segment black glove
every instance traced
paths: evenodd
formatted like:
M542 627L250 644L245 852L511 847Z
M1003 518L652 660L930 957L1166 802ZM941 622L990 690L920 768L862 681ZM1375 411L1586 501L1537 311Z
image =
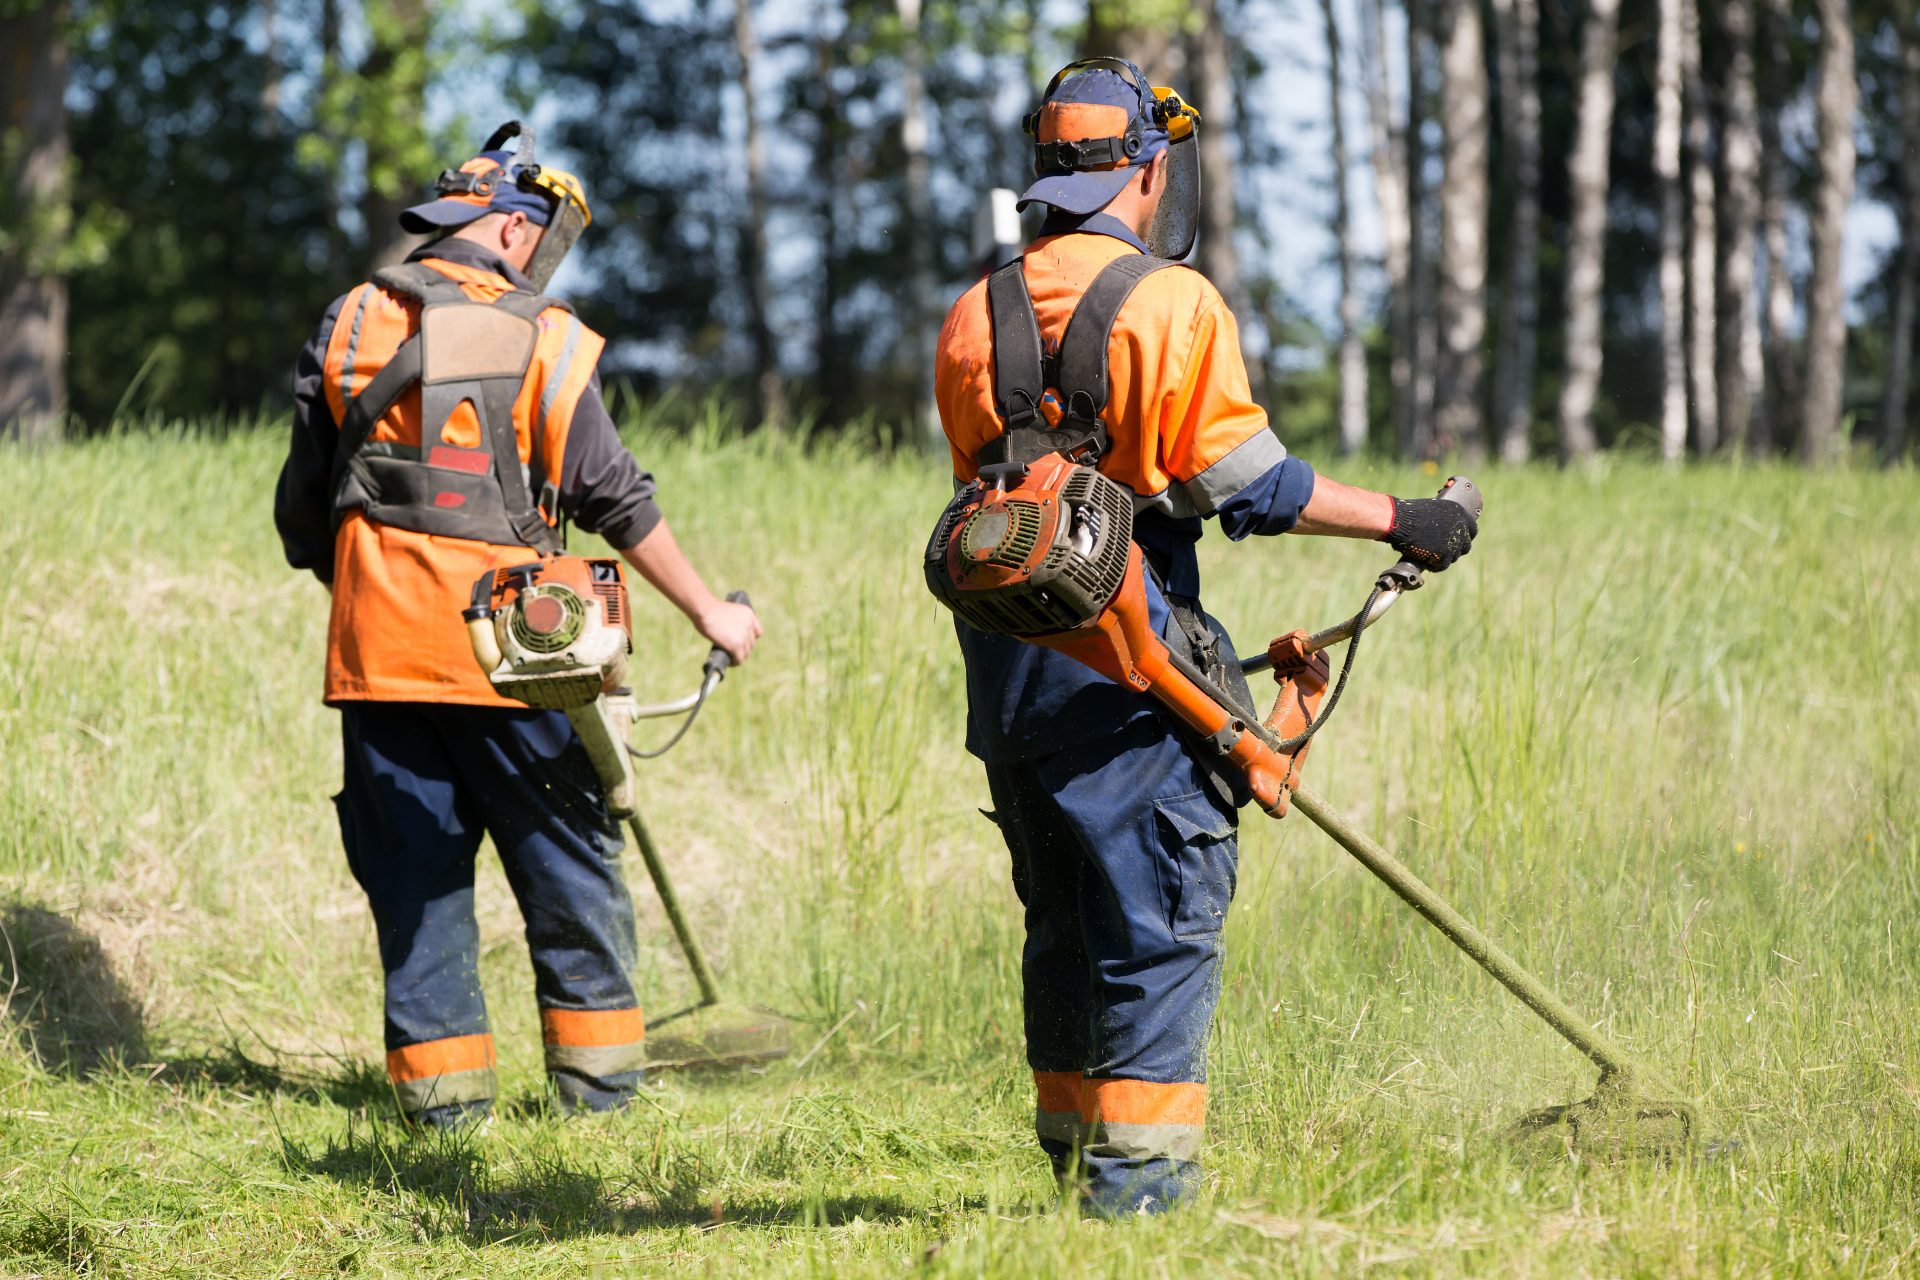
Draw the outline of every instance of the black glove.
M1467 553L1477 532L1477 520L1465 507L1454 501L1436 498L1400 499L1393 500L1393 523L1384 540L1403 556L1427 571L1443 571Z

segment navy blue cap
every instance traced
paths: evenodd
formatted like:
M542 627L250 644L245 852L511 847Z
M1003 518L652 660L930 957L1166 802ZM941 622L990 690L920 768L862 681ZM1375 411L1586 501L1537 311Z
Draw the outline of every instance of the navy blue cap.
M1035 142L1078 141L1121 136L1142 112L1141 92L1115 71L1097 67L1071 76L1060 83L1038 112ZM1030 203L1042 203L1071 214L1086 215L1102 209L1137 175L1137 171L1169 146L1169 133L1149 116L1142 122L1140 151L1107 167L1041 176L1026 189L1018 203L1023 208Z
M484 175L497 168L503 171L496 178L490 193L461 193L449 194L404 210L398 218L403 229L414 234L431 234L464 226L490 213L524 213L529 221L541 227L547 226L555 210L552 199L536 191L523 190L516 182L519 170L511 151L484 151L460 167L459 173Z

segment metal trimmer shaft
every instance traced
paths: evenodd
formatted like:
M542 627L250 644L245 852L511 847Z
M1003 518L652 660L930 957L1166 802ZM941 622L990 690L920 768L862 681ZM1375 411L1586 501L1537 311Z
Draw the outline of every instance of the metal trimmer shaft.
M1415 874L1307 787L1294 788L1292 804L1325 832L1568 1041L1602 1069L1603 1077L1639 1074L1627 1054L1591 1026L1526 969L1439 896Z

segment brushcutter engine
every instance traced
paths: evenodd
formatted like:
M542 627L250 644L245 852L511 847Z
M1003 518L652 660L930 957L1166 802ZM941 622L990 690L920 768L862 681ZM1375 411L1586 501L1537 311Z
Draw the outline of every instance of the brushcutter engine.
M561 555L489 572L475 581L470 606L464 613L474 654L497 693L536 708L563 710L587 703L623 684L632 641L627 591L617 561Z
M982 466L980 478L960 491L942 514L925 551L924 568L929 588L951 610L978 630L1024 638L1072 629L1095 619L1118 595L1129 571L1133 516L1132 491L1094 470L1052 453L1028 465L1005 463Z
M634 813L634 784L626 739L634 718L633 698L624 686L631 647L631 624L628 597L618 561L561 555L485 573L475 581L469 608L463 611L474 656L497 693L535 708L565 711L584 745L603 784L609 809L616 818Z

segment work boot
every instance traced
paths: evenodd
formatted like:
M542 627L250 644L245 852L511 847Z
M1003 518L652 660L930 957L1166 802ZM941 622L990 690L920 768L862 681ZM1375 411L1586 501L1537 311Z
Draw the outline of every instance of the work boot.
M403 1121L411 1127L421 1130L457 1131L484 1121L492 1114L492 1101L484 1099L429 1107L417 1112L403 1114Z
M1144 1215L1159 1215L1187 1205L1198 1193L1202 1175L1198 1163L1160 1158L1133 1160L1096 1158L1088 1163L1080 1206L1083 1217L1107 1220Z
M630 1105L647 1080L644 1070L635 1070L612 1077L600 1078L572 1072L555 1072L550 1075L555 1101L562 1113L603 1113L621 1110Z

